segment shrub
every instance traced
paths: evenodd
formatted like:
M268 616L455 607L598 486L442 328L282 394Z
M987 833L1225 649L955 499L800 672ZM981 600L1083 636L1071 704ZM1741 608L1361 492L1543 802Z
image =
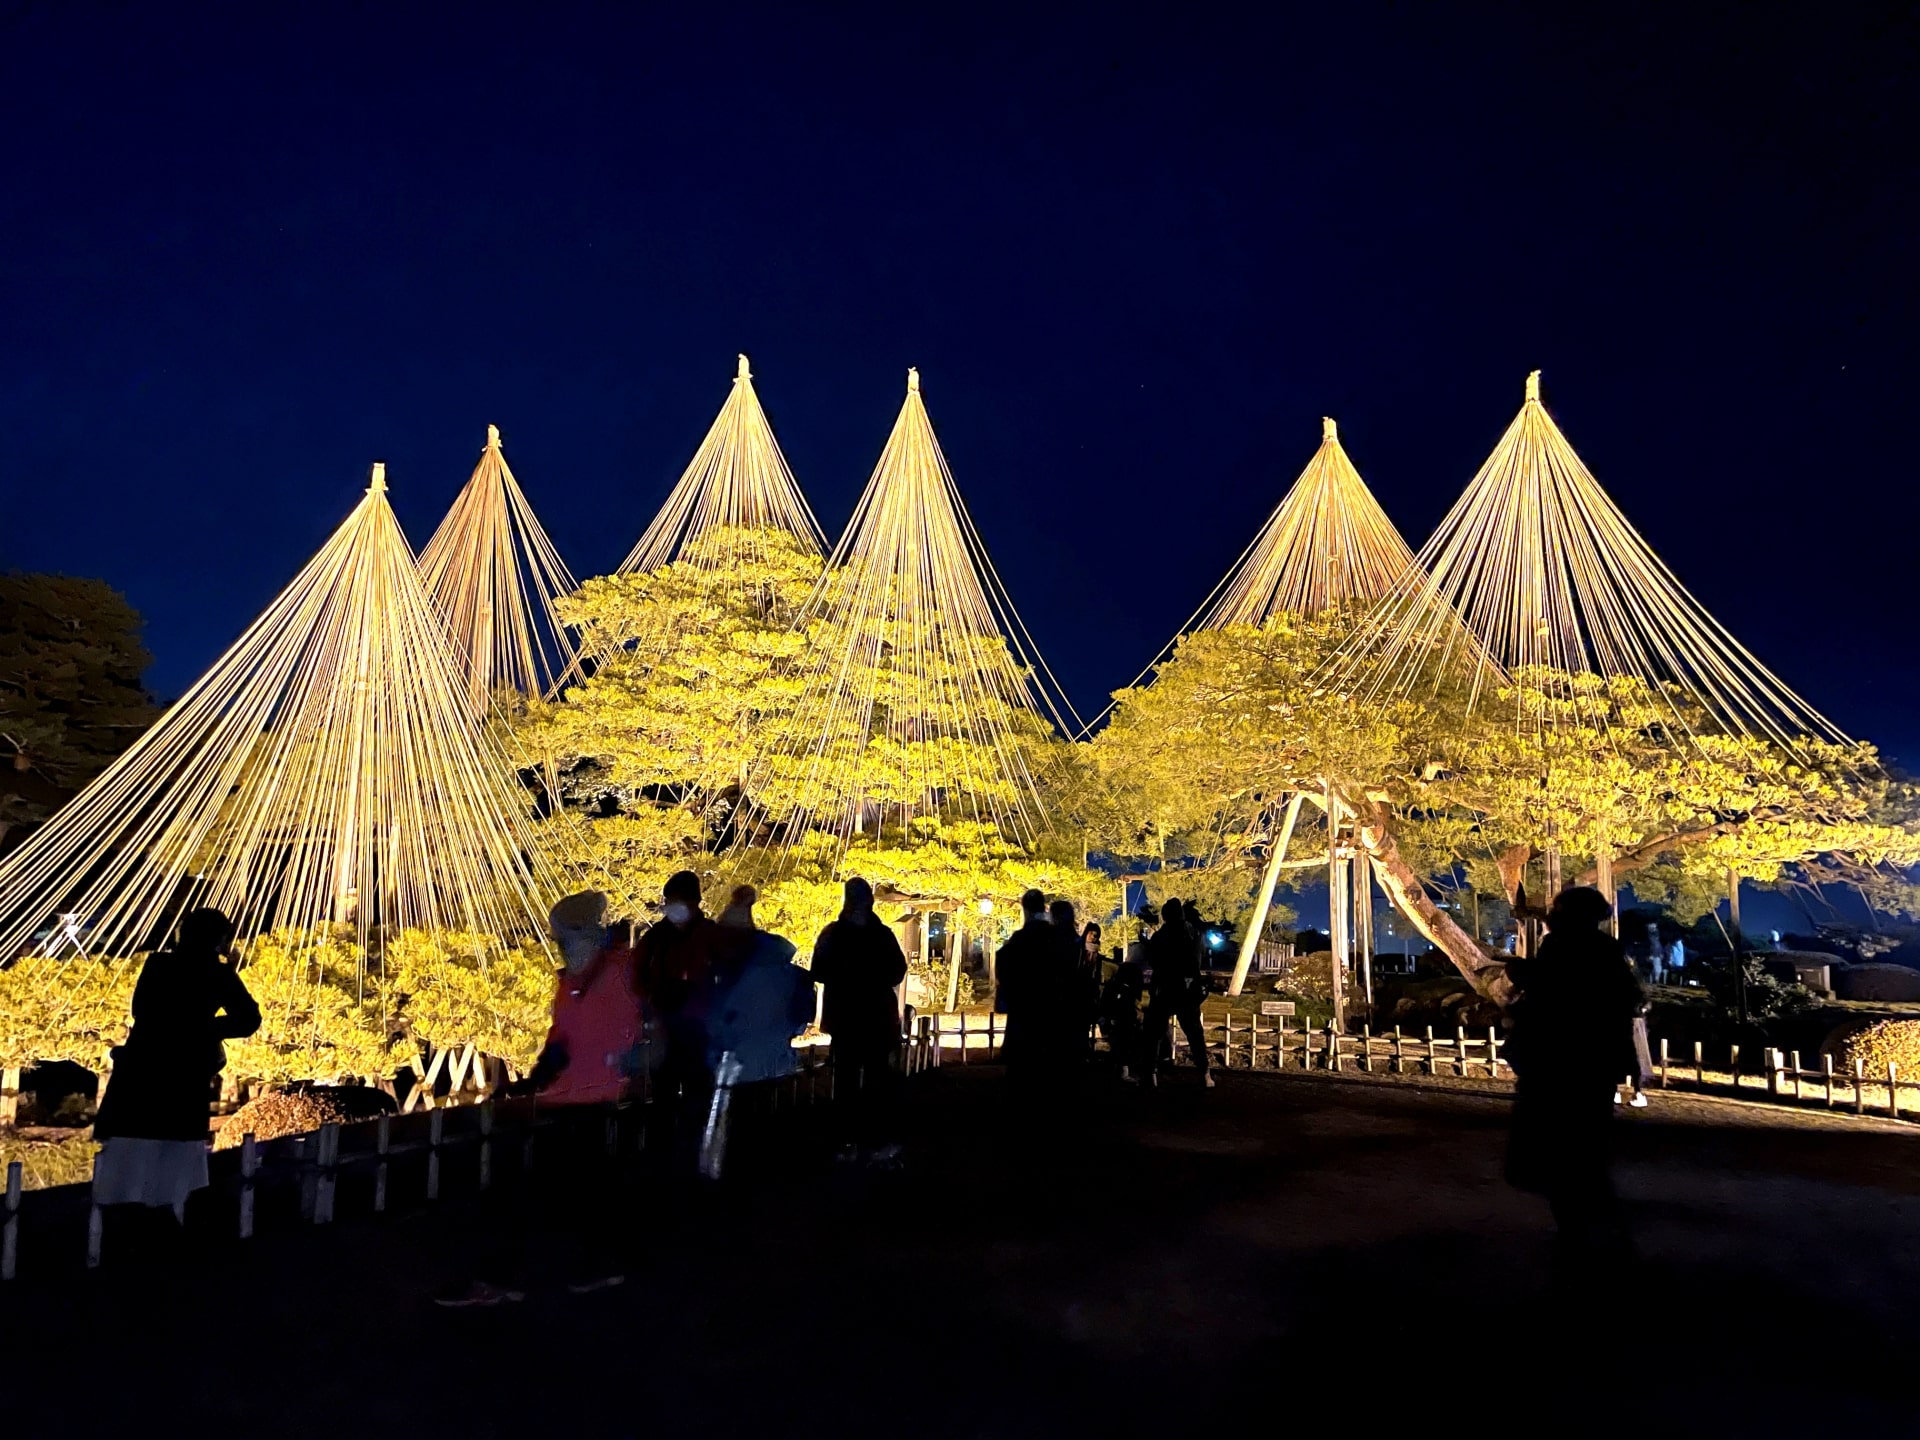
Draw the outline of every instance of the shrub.
M125 1038L137 964L79 959L59 960L27 956L0 970L0 1065L26 1068L38 1063L68 1060L96 1072L104 1068L108 1050Z
M1884 1076L1888 1063L1894 1063L1903 1075L1920 1076L1920 1020L1884 1020L1842 1037L1838 1042L1836 1059L1850 1071L1856 1061L1863 1062L1866 1074Z
M21 1161L23 1187L30 1190L85 1183L90 1179L94 1157L99 1147L87 1132L63 1137L0 1134L0 1177L4 1177L10 1161Z
M363 951L345 933L322 929L312 933L280 931L258 937L248 947L240 972L262 1013L262 1027L251 1037L225 1042L229 1072L234 1079L276 1085L302 1080L390 1073L395 1066L392 1023L377 980L367 972Z
M220 1150L240 1147L246 1133L252 1133L260 1143L286 1136L311 1133L325 1124L341 1122L347 1118L341 1108L330 1101L323 1093L274 1091L249 1101L224 1120L216 1134L214 1148Z
M499 1057L521 1071L530 1069L546 1036L555 984L555 968L544 950L532 944L509 947L494 936L478 934L433 934L411 930L388 941L384 955L386 986L409 1036L443 1050L472 1044L483 1054Z

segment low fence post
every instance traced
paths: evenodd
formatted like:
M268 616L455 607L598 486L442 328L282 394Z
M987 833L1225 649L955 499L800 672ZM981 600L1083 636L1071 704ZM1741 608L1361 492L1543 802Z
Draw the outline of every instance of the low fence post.
M19 1212L21 1203L23 1166L20 1160L9 1161L7 1168L5 1190L5 1220L0 1229L0 1282L14 1279L17 1273Z
M1791 1065L1793 1077L1794 1097L1797 1103L1803 1098L1803 1070L1801 1062L1801 1052L1796 1050L1791 1052Z
M1889 1061L1887 1065L1887 1082L1889 1094L1889 1112L1890 1118L1896 1119L1900 1118L1897 1084L1898 1084L1897 1062Z
M1856 1059L1853 1068L1853 1080L1856 1115L1865 1115L1864 1079L1864 1060Z
M477 1188L482 1191L490 1189L492 1176L492 1139L494 1120L494 1103L490 1097L480 1105L478 1117L478 1165Z
M1435 1056L1435 1048L1434 1029L1430 1024L1426 1029L1426 1054L1427 1072L1429 1076L1437 1076L1437 1064Z
M299 1215L303 1222L312 1223L315 1218L317 1203L316 1167L314 1158L310 1153L309 1136L303 1135L293 1138L294 1162L299 1175Z
M1767 1074L1767 1087L1769 1094L1777 1098L1782 1094L1783 1086L1784 1055L1777 1047L1769 1047L1766 1052Z
M439 1194L442 1143L445 1111L437 1106L429 1114L427 1171L425 1199L430 1202L437 1201Z
M254 1232L255 1210L255 1187L258 1168L258 1143L253 1132L246 1132L242 1138L240 1162L241 1185L239 1203L239 1239L250 1239Z
M1738 1043L1733 1043L1730 1047L1730 1059L1729 1063L1731 1087L1737 1095L1740 1088L1739 1067L1740 1047Z
M1403 1037L1401 1027L1396 1025L1393 1032L1391 1059L1391 1073L1398 1074L1404 1073Z
M1659 1046L1660 1087L1664 1090L1669 1088L1669 1041L1662 1036Z
M339 1122L329 1122L321 1128L319 1139L319 1170L314 1220L316 1224L329 1224L333 1219L340 1131Z
M376 1125L376 1161L373 1201L373 1210L377 1213L383 1213L386 1208L389 1170L390 1136L390 1116L384 1113L378 1117Z
M1489 1025L1487 1033L1488 1058L1487 1065L1488 1079L1497 1079L1500 1062L1497 1027Z
M1829 1053L1825 1053L1822 1058L1825 1087L1825 1106L1830 1110L1835 1107L1834 1072L1833 1056Z
M1229 1008L1224 1018L1224 1035L1222 1065L1223 1070L1231 1067L1233 1024L1233 1012ZM1204 1044L1205 1036L1205 1025L1203 1016L1202 1023L1202 1038Z
M1704 1088L1703 1042L1696 1040L1693 1046L1693 1056L1696 1087Z

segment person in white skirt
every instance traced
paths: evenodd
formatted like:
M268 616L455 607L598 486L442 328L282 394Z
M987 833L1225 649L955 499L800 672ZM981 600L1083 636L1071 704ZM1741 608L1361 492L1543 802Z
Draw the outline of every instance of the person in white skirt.
M103 1143L94 1165L93 1199L100 1206L137 1206L165 1213L154 1218L170 1233L183 1221L188 1195L207 1186L211 1089L225 1062L223 1039L250 1036L261 1025L261 1012L240 977L230 953L236 928L219 910L197 909L182 917L173 945L148 957L132 996L132 1028L126 1041L114 1049L112 1076L95 1121L94 1137Z

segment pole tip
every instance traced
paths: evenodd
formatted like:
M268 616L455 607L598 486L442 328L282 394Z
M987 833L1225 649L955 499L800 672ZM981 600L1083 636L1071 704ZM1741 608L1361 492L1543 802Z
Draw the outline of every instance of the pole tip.
M368 488L368 494L383 494L387 491L386 474L386 468L384 462L374 462L371 469L370 482Z
M1540 393L1540 383L1541 371L1535 370L1528 375L1525 388L1525 401L1532 403L1539 403L1541 398Z
M907 378L908 389L909 393L918 393L920 389L920 378L916 367L909 367Z
M489 424L487 428L487 448L497 450L500 446L500 433L497 425Z
M1323 417L1323 442L1334 442L1338 440L1337 423L1332 417Z
M743 353L739 353L737 357L737 365L736 380L751 380L751 374L748 357Z

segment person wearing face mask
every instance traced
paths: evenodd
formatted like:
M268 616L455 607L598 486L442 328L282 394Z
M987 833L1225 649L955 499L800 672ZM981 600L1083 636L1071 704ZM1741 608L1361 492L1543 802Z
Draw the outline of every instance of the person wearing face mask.
M902 1029L897 989L906 977L906 958L892 929L874 915L873 888L862 878L846 881L842 914L823 929L813 948L811 978L823 988L822 1028L831 1038L836 1092L845 1129L839 1159L857 1162L863 1155L874 1165L886 1169L898 1165L902 1149L893 1136L893 1112Z
M635 947L634 985L661 1034L664 1049L655 1078L656 1093L673 1106L678 1100L696 1101L710 1086L707 1025L716 979L715 961L723 940L718 925L702 912L700 882L694 871L680 871L668 879L663 890L663 917L642 934Z
M523 1298L529 1266L528 1247L535 1231L568 1289L578 1295L623 1284L619 1234L609 1219L619 1208L590 1198L616 1182L606 1166L600 1108L628 1097L630 1061L640 1036L640 1008L632 980L633 951L607 923L607 898L596 891L565 896L549 913L550 930L563 964L556 978L549 1033L526 1082L541 1109L559 1108L569 1119L539 1140L535 1168L515 1196L521 1209L490 1229L494 1246L481 1265L482 1277L435 1298L446 1308L490 1307Z

